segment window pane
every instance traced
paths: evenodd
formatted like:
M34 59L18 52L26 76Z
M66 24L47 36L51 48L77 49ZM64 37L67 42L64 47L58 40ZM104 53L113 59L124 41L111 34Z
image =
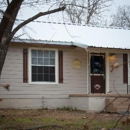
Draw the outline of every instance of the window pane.
M32 73L35 73L36 75L37 71L37 66L32 66Z
M43 81L43 74L38 74L38 81Z
M43 58L38 58L38 65L43 65Z
M37 58L32 58L32 64L37 64Z
M51 50L31 50L31 57L32 55L31 59L32 67L31 65L32 69L32 73L31 71L32 77L32 82L55 82L55 51Z
M55 82L55 75L50 75L50 80L51 82Z
M55 65L55 59L50 59L50 65Z
M44 74L44 81L49 81L49 75L48 74Z
M43 66L38 66L38 74L43 74L43 68L44 70Z
M50 57L55 57L55 51L50 51Z
M44 74L49 74L50 72L49 71L49 67L44 67Z
M44 65L49 65L49 59L48 58L44 58Z
M50 74L55 74L55 67L50 67Z
M37 50L31 50L32 56L33 57L37 57Z
M32 74L32 81L37 81L37 74Z
M42 50L38 50L38 57L43 57L43 55L44 51Z
M44 57L49 57L49 51L48 50L44 50Z
M103 70L103 56L91 56L91 73L100 74L104 73Z

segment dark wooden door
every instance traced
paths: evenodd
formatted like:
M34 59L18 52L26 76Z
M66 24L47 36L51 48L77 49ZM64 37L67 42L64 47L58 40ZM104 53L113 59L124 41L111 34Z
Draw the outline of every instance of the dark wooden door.
M91 93L105 93L105 53L91 53L91 62L90 60L91 64L91 68L90 66L91 72L90 76L91 78Z
M105 81L104 76L97 76L99 75L95 76L97 75L92 75L91 78L91 92L94 93L105 93Z

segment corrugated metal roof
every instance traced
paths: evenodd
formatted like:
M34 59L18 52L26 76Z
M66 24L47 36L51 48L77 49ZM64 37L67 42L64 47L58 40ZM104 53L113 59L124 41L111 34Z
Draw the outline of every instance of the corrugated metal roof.
M100 47L94 46L88 46L88 50L89 48L93 48L106 49L110 49L108 50L113 49L121 49L124 50L122 49L126 50L130 50L130 48L121 48L109 47L102 47L98 46Z
M72 42L74 45L83 47L83 48L88 46L108 48L117 48L126 49L124 48L130 49L130 30L120 29L119 28L113 29L110 28L86 26L87 25L81 26L73 25L69 24L65 24L49 23L42 22L38 21L40 22L33 22L29 23L27 27L19 30L15 36L23 34L25 34L20 37L22 39L26 39L26 42L34 42L36 41L42 43L43 41L44 45L46 40L47 40L49 44L64 44L64 45L71 44L72 46Z
M81 26L92 27L103 28L116 29L129 30L130 30L130 28L126 27L122 27L110 26L96 25L87 24L73 23L68 23L54 22L40 21L30 21L33 23L42 23L53 24L57 24L68 25ZM22 22L26 21L21 19L16 19L16 21L20 21L19 22L21 21Z

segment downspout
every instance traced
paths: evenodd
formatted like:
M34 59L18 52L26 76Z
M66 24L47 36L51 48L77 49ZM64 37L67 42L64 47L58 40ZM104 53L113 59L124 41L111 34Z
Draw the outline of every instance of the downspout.
M129 94L129 82L128 84L129 80L129 54L127 52L127 63L128 61L127 66L127 72L128 70L127 75L127 94Z
M88 48L89 47L85 48L85 50L87 53L87 95L89 92L89 75L88 77L89 73L89 53Z

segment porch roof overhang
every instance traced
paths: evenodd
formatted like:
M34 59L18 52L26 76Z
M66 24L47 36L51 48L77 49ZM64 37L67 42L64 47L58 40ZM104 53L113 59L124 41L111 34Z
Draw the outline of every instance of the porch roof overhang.
M107 47L100 47L92 46L88 46L88 48L86 48L86 51L93 52L102 52L115 53L130 53L130 48L121 48Z
M18 43L31 44L29 45L33 44L48 45L52 45L67 46L73 46L82 48L86 50L86 51L105 52L103 51L112 52L116 50L116 52L126 52L130 51L130 48L122 48L106 47L90 46L82 43L76 42L70 41L72 42L66 41L59 41L47 40L43 40L27 39L15 39L17 38L13 39L12 38L11 43Z
M12 39L11 42L14 43L22 43L31 44L35 44L50 45L54 45L69 46L74 46L86 49L88 48L88 45L77 42L70 41L72 42L64 41L55 41L49 40L51 41L47 40L42 40L28 39Z

